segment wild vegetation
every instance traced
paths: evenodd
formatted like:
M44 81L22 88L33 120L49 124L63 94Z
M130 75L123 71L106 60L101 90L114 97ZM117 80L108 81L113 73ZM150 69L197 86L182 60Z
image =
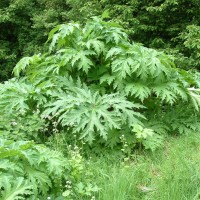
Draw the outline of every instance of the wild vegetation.
M5 81L0 84L0 195L2 200L28 199L83 200L95 200L168 199L199 199L199 178L198 169L199 159L192 153L199 150L198 134L200 130L200 82L198 69L199 33L198 23L195 18L198 12L197 1L190 2L191 10L187 10L188 18L180 22L183 26L179 27L176 23L183 13L176 10L178 5L180 10L189 2L172 0L156 2L124 1L84 1L80 4L76 1L68 1L64 3L58 0L52 1L18 1L0 2L2 17L0 27L11 27L15 30L9 33L15 37L13 41L9 40L4 32L1 33L2 41L2 55L1 64L8 67L0 72ZM168 28L168 18L164 15L172 8L172 13L178 12L177 19L173 18ZM40 45L50 28L54 28L49 32L47 41L44 45ZM193 20L188 25L188 19L191 15ZM155 24L155 14L160 17ZM82 18L75 22L79 13ZM31 34L30 24L35 30ZM75 20L68 23L60 23L70 20ZM9 78L12 69L13 77ZM17 63L13 69L13 62ZM191 159L185 159L188 155ZM127 10L127 14L122 11ZM146 37L151 33L151 37Z
M105 9L109 11L110 18L124 27L128 33L131 40L141 43L148 47L164 51L175 56L175 61L178 67L188 69L195 68L199 69L199 48L198 44L199 36L199 20L200 4L199 0L154 0L150 1L130 0L78 0L67 0L65 1L59 0L2 0L0 4L0 29L2 30L0 34L0 40L1 44L0 49L0 80L6 80L12 76L12 70L17 61L24 56L30 56L41 51L45 47L41 44L45 42L49 31L58 24L67 23L71 21L78 21L82 23L91 17L101 15Z

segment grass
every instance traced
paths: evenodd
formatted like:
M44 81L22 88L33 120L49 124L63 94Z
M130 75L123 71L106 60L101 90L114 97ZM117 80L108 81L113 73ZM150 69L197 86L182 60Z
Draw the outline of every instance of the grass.
M90 165L94 172L95 181L101 189L96 199L101 200L196 200L200 199L200 134L192 134L189 136L171 137L165 144L163 148L154 153L147 152L139 153L134 153L131 159L125 159L125 161L115 160L114 162L104 158L102 158L97 161L93 161Z

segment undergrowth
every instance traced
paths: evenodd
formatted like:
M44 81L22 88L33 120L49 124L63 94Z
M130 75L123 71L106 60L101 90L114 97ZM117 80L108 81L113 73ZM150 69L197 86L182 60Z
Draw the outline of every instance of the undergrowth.
M181 70L176 67L171 56L130 41L122 27L111 21L105 21L101 18L94 17L84 25L73 23L58 25L50 32L48 40L49 46L49 51L21 59L14 68L14 78L0 84L0 196L2 200L35 199L46 198L56 200L93 200L97 198L101 200L162 199L191 199L198 198L199 192L198 188L199 180L198 166L200 161L197 155L192 152L199 149L198 136L193 134L200 131L200 118L199 113L200 103L199 72ZM170 135L184 135L181 140L174 138L174 141L163 142ZM151 150L150 154L139 155L143 150ZM102 155L98 162L94 162L93 157ZM102 157L106 154L110 157L109 161ZM165 151L156 151L162 145ZM190 147L186 150L186 137ZM112 156L115 161L110 160Z
M97 199L102 200L169 200L195 200L200 199L200 191L199 187L200 181L200 174L199 170L200 162L200 137L198 133L187 136L169 137L165 143L163 148L153 153L137 151L132 157L126 157L117 161L116 156L113 160L109 155L107 158L93 159L91 166L95 172L95 179L100 188L101 188Z

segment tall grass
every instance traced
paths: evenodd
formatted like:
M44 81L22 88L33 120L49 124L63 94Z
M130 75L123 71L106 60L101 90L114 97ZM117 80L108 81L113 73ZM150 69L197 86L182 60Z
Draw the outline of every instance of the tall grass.
M95 180L101 189L96 199L101 200L195 200L200 199L200 134L193 134L189 136L183 136L170 138L164 146L164 148L154 153L134 153L132 159L126 159L125 163L117 159L113 162L105 158L102 158L97 161L90 164L94 174Z

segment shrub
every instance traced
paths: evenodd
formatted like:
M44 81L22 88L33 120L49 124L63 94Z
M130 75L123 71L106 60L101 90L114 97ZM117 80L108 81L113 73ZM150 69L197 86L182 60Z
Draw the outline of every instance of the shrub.
M176 68L171 57L155 50L146 48L136 43L130 42L127 35L120 26L112 22L105 22L101 19L95 17L86 23L84 27L76 23L63 24L56 27L50 32L48 40L50 42L49 52L31 57L25 57L18 63L14 69L14 74L20 78L11 80L1 85L1 90L0 105L2 113L14 113L23 109L28 114L36 110L41 118L46 121L48 134L63 131L71 138L76 133L80 140L88 143L94 146L100 144L114 147L123 144L120 140L120 135L124 135L128 138L131 149L137 142L141 143L141 139L138 140L137 133L132 130L135 126L140 125L144 131L149 130L153 134L149 134L142 140L142 144L149 148L147 140L152 137L156 137L150 141L159 142L164 132L173 132L171 131L187 132L187 129L197 130L199 128L198 124L190 126L183 115L180 115L180 107L189 107L190 117L191 122L198 114L200 102L199 89L194 88L198 83L194 73L190 73ZM173 117L174 121L165 121L166 117ZM180 123L182 128L178 128ZM156 119L159 123L155 124ZM14 98L10 100L11 95Z
M55 199L64 199L67 197L75 197L79 196L83 197L92 196L99 189L94 184L90 183L90 179L89 170L86 171L84 162L77 148L74 150L70 150L68 154L68 158L66 158L59 152L53 151L42 145L38 145L33 142L23 141L19 141L15 142L11 140L0 139L0 144L0 193L1 200L33 199L47 199L47 197ZM80 192L80 185L82 189Z

